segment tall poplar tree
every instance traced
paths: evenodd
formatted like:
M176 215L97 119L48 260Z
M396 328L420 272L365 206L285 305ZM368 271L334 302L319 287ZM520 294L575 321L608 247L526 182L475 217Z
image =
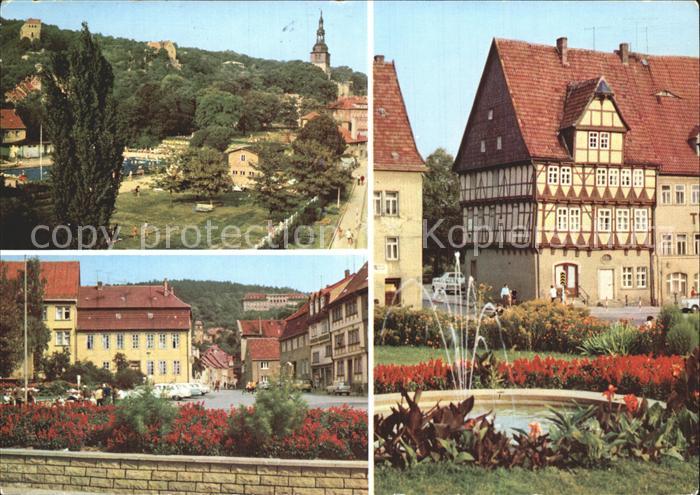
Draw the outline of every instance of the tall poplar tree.
M112 95L114 78L111 66L102 55L100 48L89 32L87 24L83 22L83 28L77 41L67 52L53 53L50 67L43 74L47 128L54 147L54 164L52 168L52 196L57 220L71 229L73 247L77 244L76 232L79 226L105 227L110 233L115 229L110 223L121 179L124 141L118 130L116 103Z

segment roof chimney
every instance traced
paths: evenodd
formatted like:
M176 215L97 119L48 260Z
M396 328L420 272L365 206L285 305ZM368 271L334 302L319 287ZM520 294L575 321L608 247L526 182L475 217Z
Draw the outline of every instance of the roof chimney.
M350 271L351 270L347 269L343 272L345 273L345 278L348 278L350 275Z
M557 50L560 56L562 66L569 67L568 58L568 39L565 37L559 37L556 41Z
M163 284L164 292L164 296L169 296L170 294L169 286L167 278L165 278Z
M629 61L629 44L627 43L620 43L619 48L619 53L621 60L624 65L627 65Z
M384 55L375 55L374 57L374 61L376 62L383 63L385 58Z
M97 290L102 290L103 286L103 283L100 281L98 281L97 284Z

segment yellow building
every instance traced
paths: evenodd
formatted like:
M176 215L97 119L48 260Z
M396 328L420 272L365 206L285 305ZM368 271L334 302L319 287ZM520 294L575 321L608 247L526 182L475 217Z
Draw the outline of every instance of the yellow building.
M77 306L80 282L80 267L79 262L44 262L40 262L41 270L41 277L44 283L44 295L43 320L50 332L50 338L44 355L50 355L55 352L61 352L65 349L69 349L71 363L75 362L76 348ZM8 280L23 277L24 269L24 262L1 262L0 266L7 271ZM12 376L17 377L22 376L23 368L21 367ZM33 360L30 360L29 373L33 375Z
M191 307L176 297L173 290L166 281L162 286L102 286L81 287L79 296L76 352L77 360L93 362L96 366L115 371L114 358L117 353L124 354L131 367L140 370L154 383L191 382Z
M385 62L383 56L375 56L373 67L374 83L374 193L373 203L374 217L374 274L375 302L381 305L399 305L420 308L422 304L422 175L426 168L416 146L402 96L393 62Z
M234 185L244 189L250 188L254 186L254 177L261 175L254 167L258 164L258 156L249 145L239 145L228 148L225 153L227 157L227 161L231 178Z
M25 22L20 29L20 39L28 38L31 41L40 39L41 35L41 20L32 18L28 18Z

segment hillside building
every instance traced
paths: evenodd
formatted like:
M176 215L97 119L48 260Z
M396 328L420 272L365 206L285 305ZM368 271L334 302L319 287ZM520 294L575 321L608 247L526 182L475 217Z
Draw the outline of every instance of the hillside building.
M323 17L321 13L316 34L316 42L314 45L310 55L310 62L314 65L321 68L330 78L331 67L330 62L330 54L328 50L328 47L325 41L325 33Z
M295 306L306 300L307 295L300 293L288 293L284 294L272 293L248 293L244 295L243 306L244 312L251 311L264 311Z
M236 145L228 148L225 152L229 169L231 180L234 185L243 189L252 188L255 184L254 178L262 174L255 169L259 158L258 156L249 145Z
M30 41L39 40L41 37L41 31L42 23L40 19L28 18L20 28L20 40L25 39L29 39Z

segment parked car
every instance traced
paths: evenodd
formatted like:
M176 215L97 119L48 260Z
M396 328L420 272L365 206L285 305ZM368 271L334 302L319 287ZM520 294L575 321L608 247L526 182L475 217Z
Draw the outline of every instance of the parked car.
M202 389L200 384L193 382L191 383L184 384L188 386L189 386L191 394L192 397L205 395Z
M310 380L298 379L294 381L293 386L296 390L299 390L303 392L311 392L313 387L312 383Z
M684 312L690 312L697 313L700 309L700 297L698 296L688 298L683 298L681 301L681 310Z
M332 384L326 387L327 393L331 395L345 395L349 396L351 392L351 388L348 384L341 380L337 380Z
M202 395L205 395L211 391L210 387L207 384L203 383L199 383L200 390L202 391Z
M432 279L432 289L433 293L444 291L446 293L457 293L460 288L463 292L465 289L465 277L457 272L446 272L439 277Z

